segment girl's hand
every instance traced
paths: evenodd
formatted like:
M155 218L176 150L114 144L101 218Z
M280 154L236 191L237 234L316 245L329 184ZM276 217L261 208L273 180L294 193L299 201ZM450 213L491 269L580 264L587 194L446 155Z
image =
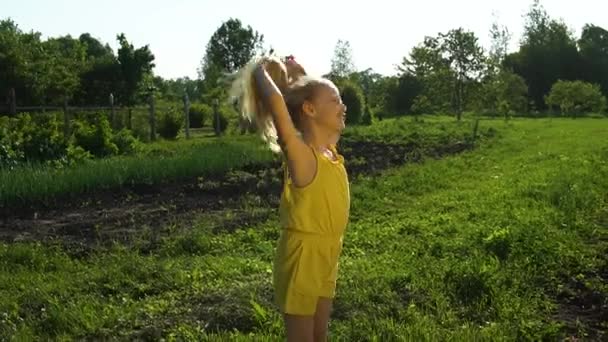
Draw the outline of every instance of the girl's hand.
M284 63L285 63L288 76L293 80L295 80L299 77L305 75L306 75L306 71L304 69L300 64L295 61L294 57L290 55L286 57Z

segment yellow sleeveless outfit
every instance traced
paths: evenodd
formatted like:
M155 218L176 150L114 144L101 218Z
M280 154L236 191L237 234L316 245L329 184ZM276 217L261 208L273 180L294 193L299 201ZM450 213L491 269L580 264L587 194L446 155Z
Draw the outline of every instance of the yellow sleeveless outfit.
M312 182L304 187L296 187L291 181L284 163L285 177L279 210L282 228L273 267L273 281L275 293L275 302L283 313L298 315L313 315L316 309L318 297L334 298L338 269L338 261L342 248L343 235L347 225L349 216L350 200L348 177L345 169L343 156L338 154L334 145L331 149L338 160L332 160L313 149L317 162L317 172Z

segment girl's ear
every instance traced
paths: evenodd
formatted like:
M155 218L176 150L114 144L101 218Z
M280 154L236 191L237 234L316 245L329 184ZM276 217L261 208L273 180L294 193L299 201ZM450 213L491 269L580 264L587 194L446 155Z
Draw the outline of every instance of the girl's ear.
M304 101L303 105L302 106L302 110L303 114L312 117L314 117L316 113L314 105L309 101Z

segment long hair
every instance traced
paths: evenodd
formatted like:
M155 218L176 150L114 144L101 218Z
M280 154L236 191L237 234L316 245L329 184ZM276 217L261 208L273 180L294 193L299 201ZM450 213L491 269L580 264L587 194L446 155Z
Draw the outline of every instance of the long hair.
M308 76L302 68L294 75L288 74L286 64L276 56L254 58L236 73L230 92L230 96L237 101L241 116L250 122L255 122L258 131L271 150L277 153L281 152L276 128L274 124L272 113L264 104L253 75L257 66L264 63L265 69L283 96L292 121L297 130L301 132L301 121L302 107L305 101L310 101L314 95L318 85L323 84L323 80L315 77Z

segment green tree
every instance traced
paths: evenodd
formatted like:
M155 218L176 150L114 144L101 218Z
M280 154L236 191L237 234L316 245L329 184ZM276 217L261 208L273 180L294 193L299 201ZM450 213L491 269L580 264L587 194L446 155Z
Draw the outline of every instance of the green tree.
M570 114L574 116L584 113L595 112L600 113L606 109L606 99L602 94L599 86L581 81L570 81L558 80L552 87L550 92L545 99L548 106L554 107L558 107L563 115Z
M499 113L507 117L516 113L521 113L527 111L527 100L528 88L524 79L520 76L506 69L502 69L496 74L492 75L483 82L481 89L480 109L477 110L495 113Z
M38 86L40 84L39 79L43 77L43 71L39 66L38 61L44 60L44 51L41 45L41 34L37 32L23 33L15 22L10 19L0 21L0 96L3 98L8 95L10 91L14 91L17 95L18 104L39 104L36 94L42 93Z
M526 22L523 35L518 52L508 55L504 64L525 79L528 85L530 96L537 109L545 109L544 96L558 79L569 80L581 79L582 75L581 61L575 40L565 23L551 19L538 0L535 0L526 16Z
M469 97L468 87L470 83L478 81L481 75L484 64L484 57L483 52L474 33L469 31L465 31L461 28L449 31L447 34L440 34L439 36L442 40L441 49L450 67L454 74L454 86L452 91L453 107L457 114L457 119L460 120L462 112L469 101Z
M80 75L80 86L74 99L74 102L81 105L107 105L109 100L109 95L113 94L118 101L122 93L123 81L123 74L121 66L116 56L111 48L108 44L103 45L100 41L93 37L88 33L83 33L79 38L80 42L86 47L86 61L84 69Z
M122 72L123 88L123 94L122 99L129 107L133 106L136 102L137 93L146 76L150 74L155 66L154 62L155 58L149 49L148 45L135 49L133 45L128 42L124 34L117 35L120 46L118 53L118 61Z
M582 34L578 44L585 69L584 79L592 83L599 84L605 97L608 96L608 31L598 26L588 24L584 26Z
M437 37L430 37L426 36L423 42L413 48L408 57L404 57L402 63L398 68L402 76L407 74L413 76L418 80L420 88L419 93L415 95L414 99L419 96L424 97L424 106L416 106L415 112L419 112L423 108L426 113L435 113L450 110L451 106L451 95L455 77L453 70L450 67L450 63L443 53L441 40Z
M346 124L356 124L360 123L364 113L363 113L365 106L363 95L361 90L354 82L346 81L342 83L341 96L342 100L347 107L346 118Z
M86 47L77 39L73 39L70 35L62 37L54 38L50 38L42 44L45 55L43 59L37 61L41 76L38 80L38 84L42 86L42 92L41 97L44 103L50 103L58 105L66 101L71 100L74 94L80 86L80 75L83 71L85 67L86 57Z
M328 77L336 82L339 82L344 79L348 77L355 72L354 62L353 64L352 50L349 41L339 39L336 44L334 48L334 54L331 61L331 69Z
M234 72L241 68L255 56L264 54L265 52L263 45L264 41L264 36L256 31L250 26L245 27L240 20L231 18L221 24L211 37L207 43L205 55L202 60L199 70L199 77L202 81L203 90L207 93L212 93L216 96L223 94L223 91L218 92L215 88L222 86L217 81L225 74Z

